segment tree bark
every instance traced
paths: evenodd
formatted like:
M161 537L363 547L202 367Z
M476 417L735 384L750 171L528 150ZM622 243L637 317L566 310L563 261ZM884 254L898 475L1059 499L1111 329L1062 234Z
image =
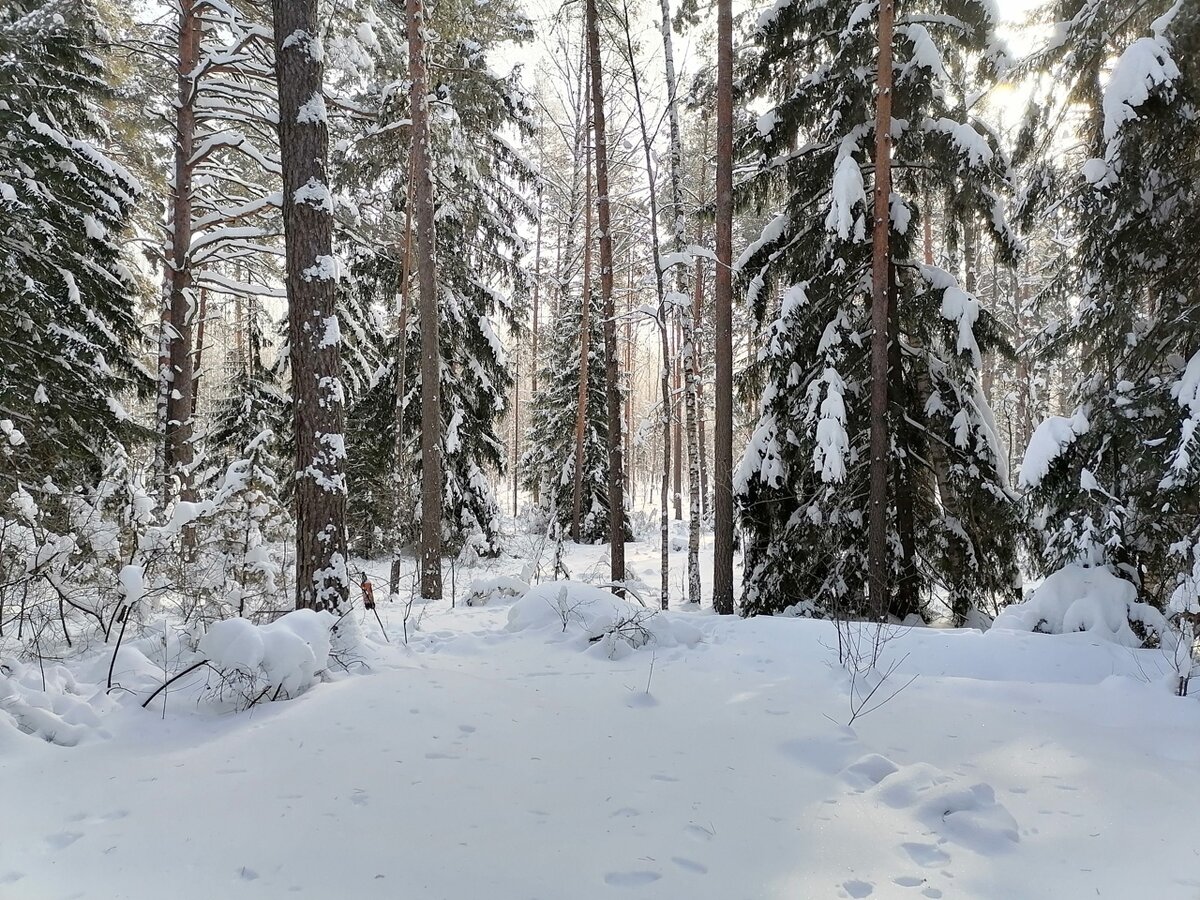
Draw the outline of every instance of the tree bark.
M389 575L389 599L399 599L399 587L402 564L401 550L412 516L412 483L410 478L408 448L404 432L405 399L407 395L407 336L410 311L410 293L414 208L414 168L415 158L410 151L408 178L406 191L404 240L400 261L399 304L397 330L395 395L393 408L394 424L393 461L393 516L392 559Z
M871 339L870 466L868 571L869 605L873 618L881 621L886 618L890 601L890 582L888 540L888 489L890 452L888 429L889 376L888 353L891 254L890 247L892 52L894 13L893 0L881 0L879 12L874 172L874 218L872 268Z
M693 312L686 304L685 282L682 265L676 264L674 280L679 309L677 339L682 349L675 370L675 388L678 395L682 370L687 448L689 512L688 573L687 602L696 604L700 602L699 544L700 534L700 478L697 430L698 404L698 377L695 360L695 322ZM686 222L682 190L683 160L678 110L678 86L675 68L670 10L670 0L660 0L661 22L667 95L667 108L670 142L670 177L672 212L673 250L681 254L686 248ZM675 440L675 516L681 518L681 457L683 442L677 414ZM696 276L698 281L703 276L697 259Z
M323 70L316 0L272 0L279 107L278 127L282 165L290 350L296 446L295 504L296 516L296 607L342 611L348 604L349 586L346 562L343 392L341 380L340 341L335 301L336 261L332 251L333 207L327 179L328 133L323 101Z
M200 385L203 374L203 355L205 347L205 332L207 316L207 303L208 291L201 287L199 294L199 304L198 317L195 328L195 344L191 404L191 415L194 423L200 394Z
M732 158L733 154L732 55L732 0L717 0L716 153L716 197L715 201L716 263L714 302L715 385L714 460L714 609L720 614L732 614L734 610L733 585L733 545L732 450L733 416L732 367L732 219L733 207Z
M442 510L443 502L440 328L436 279L436 252L432 166L429 154L428 97L429 90L425 56L425 25L423 0L407 0L407 24L409 48L410 104L414 184L413 199L417 245L418 298L421 327L421 535L420 543L421 597L434 601L443 597L441 564L442 546Z
M584 63L585 101L582 122L584 130L585 182L583 268L583 289L580 318L580 367L575 436L575 458L573 474L572 513L572 537L577 543L581 536L583 489L584 445L588 404L588 391L590 351L591 344L590 335L592 240L592 209L593 205L591 139L592 120L591 77L591 60L589 55Z
M678 443L672 441L673 422L672 349L668 334L668 310L661 256L661 245L658 227L658 205L656 183L652 157L652 140L646 118L631 35L627 6L623 5L623 21L626 52L631 74L636 110L641 134L648 188L650 215L651 250L657 301L656 323L659 331L661 363L660 367L662 443L664 464L661 475L660 518L660 600L663 611L670 606L670 577L669 504L671 491L672 471L676 473L675 482L678 486ZM678 510L680 492L676 486L675 503Z
M195 313L191 251L193 216L192 206L196 119L195 106L202 22L194 0L179 0L176 129L172 221L171 225L170 294L168 317L165 442L165 471L168 485L177 479L179 500L194 501L195 497L191 468L193 461L193 332Z
M604 342L606 354L606 398L608 429L608 486L609 492L611 581L621 585L625 579L623 452L621 428L622 422L613 287L614 274L608 175L607 149L602 70L596 0L586 0L587 35L591 69L591 89L595 143L595 154L601 297L604 320Z
M543 189L540 181L537 193L537 216L535 246L535 259L532 304L530 375L531 379L530 398L536 397L538 390L539 357L538 352L540 310L539 306L541 275L542 241L542 209ZM532 483L532 501L536 508L539 501L539 486L536 477ZM514 480L516 475L514 470Z
M701 516L710 515L709 482L703 386L703 374L698 342L693 341L693 371L696 385L697 447L699 466ZM695 261L695 289L693 303L693 335L701 333L703 325L703 308L705 281L703 258L698 256ZM706 203L706 176L709 159L708 132L709 116L706 110L702 115L702 146L698 176L699 186L699 206L702 210ZM696 244L703 247L704 237L704 225L701 216L697 214L696 227Z

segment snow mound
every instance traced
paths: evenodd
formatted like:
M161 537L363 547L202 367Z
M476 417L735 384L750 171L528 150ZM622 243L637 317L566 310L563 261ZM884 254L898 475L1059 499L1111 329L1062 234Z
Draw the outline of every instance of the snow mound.
M1055 634L1086 632L1101 639L1132 648L1142 647L1149 641L1160 642L1169 638L1170 629L1163 615L1155 607L1137 601L1137 587L1104 568L1088 568L1072 564L1052 574L1023 602L1007 607L999 613L992 626L993 631L1025 631Z
M577 582L560 581L545 583L532 588L511 607L506 628L511 632L532 631L563 635L595 653L613 659L622 658L637 649L648 646L659 648L696 645L702 637L700 630L677 615L655 610L617 597L609 591Z
M18 731L61 746L77 746L91 733L107 738L109 734L101 729L96 704L109 705L103 687L78 682L67 668L60 665L31 666L13 662L0 664L0 728L9 724Z
M327 667L331 646L330 630L337 619L331 612L303 609L290 612L270 624L258 626L242 618L227 619L213 624L199 642L199 651L223 677L227 686L252 703L260 698L271 699L295 697L310 687Z
M467 606L482 606L500 601L504 601L524 596L530 589L530 585L520 578L512 576L497 576L490 578L477 579L470 584L465 601Z

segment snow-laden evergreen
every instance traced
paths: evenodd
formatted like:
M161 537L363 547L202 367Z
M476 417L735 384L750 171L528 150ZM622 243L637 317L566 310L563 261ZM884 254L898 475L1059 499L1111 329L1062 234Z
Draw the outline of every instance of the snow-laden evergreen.
M149 380L140 358L143 349L134 279L122 258L122 240L139 189L131 175L103 149L108 138L104 105L110 98L102 62L92 50L98 38L88 5L64 1L14 0L0 8L0 419L0 494L7 496L23 481L34 483L51 474L70 485L74 476L92 482L112 449L140 433L129 407Z
M1076 300L1073 317L1044 338L1050 351L1077 358L1082 371L1070 391L1070 428L1054 418L1042 424L1030 446L1021 473L1038 526L1035 560L1048 572L1074 563L1109 566L1138 587L1143 600L1185 611L1197 610L1197 562L1200 558L1200 256L1200 60L1200 11L1193 2L1110 3L1093 0L1056 7L1055 40L1030 63L1041 75L1044 94L1038 96L1027 126L1027 147L1044 152L1036 161L1027 211L1033 221L1049 203L1061 204L1070 217L1071 237L1059 260L1054 290ZM1080 111L1084 152L1056 158L1045 140L1046 127L1061 110L1052 100L1066 97Z
M531 400L526 435L527 448L520 461L522 482L531 493L536 489L540 507L564 537L571 532L576 461L576 433L579 404L579 385L581 362L581 313L578 294L570 289L559 298L558 313L545 339L539 389ZM587 543L609 540L608 445L608 425L604 402L606 385L601 305L597 294L593 290L589 315L587 398L584 426L579 540Z
M871 204L876 32L872 6L848 0L782 0L760 14L743 90L770 105L746 133L742 154L754 168L741 188L742 204L775 214L737 263L748 300L767 327L750 376L762 389L759 419L734 479L747 541L744 612L759 613L790 607L809 615L862 611L866 595ZM920 222L936 198L946 206L947 244L956 246L967 228L980 228L1007 259L1018 249L1003 215L1010 182L1007 160L994 131L977 116L976 101L1006 63L991 3L902 0L896 4L892 135L894 146L891 209L893 296L889 459L892 614L927 614L932 598L944 599L960 623L973 606L1010 595L1015 581L1016 498L1008 486L1006 460L980 385L981 353L999 342L992 318L954 273L920 262Z
M512 375L498 330L504 322L514 329L523 316L528 285L521 223L532 217L527 194L533 170L512 142L529 129L532 112L517 72L499 75L487 63L488 50L505 41L520 43L530 34L526 17L509 3L439 5L433 14L428 42L432 71L452 70L456 76L439 84L431 111L431 152L433 160L442 375L443 523L452 544L472 543L481 553L496 553L500 514L491 479L504 468L505 445L497 430L507 408ZM351 500L389 533L396 518L404 524L393 539L403 542L414 523L414 510L396 510L404 491L388 502L383 485L394 477L402 489L420 478L420 331L415 278L411 278L406 311L399 308L405 261L415 270L415 239L407 240L409 154L407 92L397 82L385 81L382 69L378 74L379 124L366 142L348 151L344 165L378 193L361 198L365 230L388 222L387 245L357 262L355 276L365 282L357 291L388 307L397 325L381 350L385 362L350 413L352 455L363 454L356 466L358 482L377 486L370 495ZM401 440L396 442L395 398L403 365Z

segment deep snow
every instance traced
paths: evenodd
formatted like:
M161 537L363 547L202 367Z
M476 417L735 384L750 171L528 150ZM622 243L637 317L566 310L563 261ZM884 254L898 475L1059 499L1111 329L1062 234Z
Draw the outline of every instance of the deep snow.
M429 606L408 648L400 644L400 604L379 603L393 645L371 645L371 666L318 685L297 699L235 713L198 700L193 682L143 710L137 704L154 687L153 672L118 669L118 680L138 694L86 705L79 746L63 747L0 727L0 898L467 898L968 898L1200 898L1200 703L1170 695L1162 654L1107 644L1091 636L913 629L899 633L884 651L900 664L879 696L917 677L892 700L848 727L848 676L836 664L836 634L829 623L782 618L741 620L682 610L651 621L650 630L667 637L617 654L588 638L586 615L565 624L552 607L558 588L542 588L546 614L511 598L480 606ZM631 565L654 584L654 548L631 544ZM600 548L571 548L575 575L599 570ZM102 686L106 656L78 673ZM520 575L519 560L498 561L489 575ZM378 625L358 610L363 632L378 637Z

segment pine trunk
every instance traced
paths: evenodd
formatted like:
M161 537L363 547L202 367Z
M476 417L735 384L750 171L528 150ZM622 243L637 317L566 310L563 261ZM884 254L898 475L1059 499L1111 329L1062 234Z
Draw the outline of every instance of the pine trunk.
M591 63L589 55L584 65L586 96L582 121L584 132L585 175L584 206L583 287L580 324L580 367L575 436L575 451L573 475L572 512L572 537L577 543L581 537L583 490L583 469L585 462L584 444L588 404L588 384L589 380L592 242L592 212L591 101Z
M539 352L538 352L540 310L539 306L541 277L542 235L542 202L543 190L539 183L537 198L537 216L535 246L535 267L533 284L530 373L531 383L530 394L531 400L536 397L538 390ZM532 500L535 507L539 501L539 486L536 477L532 484ZM514 461L514 480L519 464L519 459Z
M409 46L410 100L414 184L413 199L417 245L418 300L421 330L421 499L420 578L422 599L442 599L442 512L443 500L440 331L436 278L436 252L432 168L429 156L428 101L429 88L425 61L425 25L423 0L407 0L407 25Z
M177 479L179 499L186 501L195 500L191 467L193 461L192 430L194 360L193 355L193 334L195 307L190 249L192 238L193 157L195 150L195 126L196 74L199 63L202 22L194 0L181 0L179 12L176 127L170 270L170 295L168 317L165 441L165 472L169 483Z
M717 0L716 153L716 177L715 222L717 258L714 303L715 384L714 461L714 609L720 614L732 614L734 610L733 585L733 554L732 439L733 433L732 350L732 178L733 132L732 0Z
M609 491L611 580L620 585L625 579L623 454L621 428L622 423L613 288L614 275L608 176L607 146L601 59L596 0L586 0L587 36L591 68L591 88L595 150L601 296L604 319L604 342L606 354L606 391L608 431L608 487Z
M888 490L890 449L888 432L889 364L890 248L891 140L893 0L881 0L879 15L874 171L874 224L872 260L870 454L869 533L868 564L869 604L872 616L880 622L886 618L890 603L890 568L888 546Z
M701 512L698 441L697 435L698 393L698 375L695 362L695 327L693 313L686 304L685 284L682 266L676 265L675 289L679 303L682 351L676 369L676 388L678 392L681 369L683 374L688 469L689 525L687 602L700 603L699 545ZM670 177L672 208L673 251L681 254L686 248L686 224L682 189L683 159L678 110L678 88L675 67L670 10L670 0L660 0L661 21L667 94L670 147ZM678 450L675 470L676 498L676 518L681 518L681 468ZM682 442L676 415L676 446L682 450ZM697 283L702 278L698 259L696 270Z
M332 248L333 219L327 172L328 132L323 112L323 73L316 0L272 0L279 111L278 128L282 163L290 353L296 446L295 505L296 533L296 607L339 611L347 608L349 583L346 562L343 394L335 296L336 263Z
M393 510L392 561L389 574L389 598L398 599L402 564L401 551L412 516L411 482L409 472L408 446L404 432L405 399L407 395L407 336L410 311L410 291L412 254L414 165L415 157L410 154L405 210L405 233L401 254L396 356L394 362L396 369L395 392L393 410L394 424L393 461Z

